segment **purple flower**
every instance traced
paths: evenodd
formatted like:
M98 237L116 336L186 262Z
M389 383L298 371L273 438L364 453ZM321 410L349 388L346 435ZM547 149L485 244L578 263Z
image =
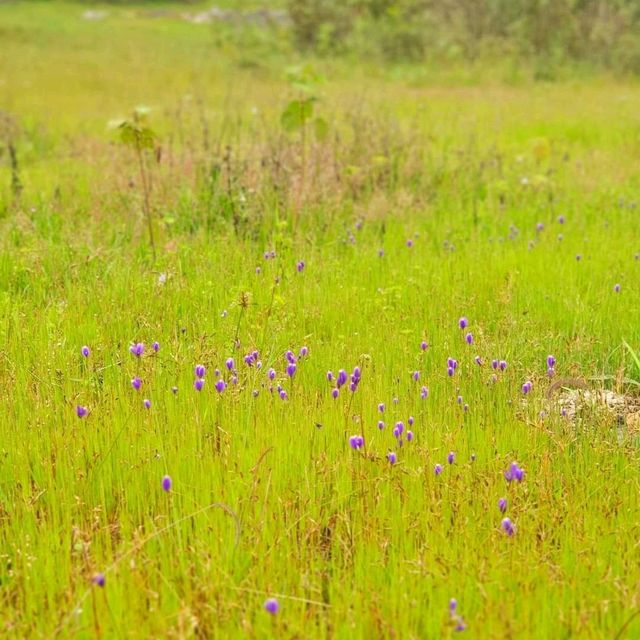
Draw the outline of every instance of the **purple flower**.
M458 404L462 404L463 400L463 397L460 395L458 395L457 398L457 402Z
M287 393L284 389L280 389L279 394L280 398L284 401L288 399L288 395Z
M442 465L438 463L437 463L434 468L434 472L436 476L438 476L442 473L443 469Z
M449 377L452 377L454 375L455 371L453 367L449 366L447 369L447 373Z
M231 358L227 358L225 362L225 365L228 370L228 371L232 371L234 369L235 365L234 359L230 357Z
M541 232L544 228L544 224L542 222L538 222L536 225L536 230L537 232Z
M150 409L151 407L151 401L148 399L144 399L143 402L143 404L146 409Z
M422 386L420 394L421 399L426 399L428 396L428 389L426 386Z
M450 451L447 457L447 460L449 464L453 464L453 463L455 459L455 453L452 451Z
M132 354L137 357L141 357L144 351L144 344L140 342L141 343L136 343L131 345L129 349Z
M465 341L470 345L473 344L474 340L473 336L470 332L468 333L467 333L465 337Z
M414 424L414 418L413 416L409 416L408 421L408 425L411 426Z
M413 240L411 239L407 239L406 244L406 245L408 248L412 248L413 246Z
M81 405L77 405L76 409L76 413L79 418L83 418L88 414L88 410L87 407Z
M222 379L218 379L215 384L215 388L218 393L222 393L226 388L226 384L224 380Z
M404 430L404 423L400 421L398 421L395 426L394 431L393 429L393 434L396 438L400 437Z
M293 377L296 372L296 365L292 363L287 365L286 372L289 377Z
M272 368L271 367L268 371L268 377L270 380L274 380L276 376L276 373L274 369Z
M565 217L564 215L560 215L559 217L558 215L557 222L560 224L564 224L565 222Z
M515 526L510 519L507 517L502 520L501 526L503 530L507 535L511 537L515 534L516 530Z
M524 477L524 469L520 468L517 462L512 462L508 470L504 474L505 478L509 483L515 480L521 483Z
M166 475L162 478L162 488L165 492L169 492L171 490L172 486L172 480L170 476Z
M268 598L264 603L263 607L266 612L272 615L276 615L279 611L280 607L278 600L275 598Z
M326 377L327 381L331 382L334 378L334 375L332 371L327 371Z
M428 343L424 340L423 340L420 345L421 350L424 351L428 348Z
M385 424L384 421L380 420L379 420L377 424L379 430L381 430L385 428Z
M384 413L385 409L385 404L383 403L379 403L378 406L378 410L380 413Z
M409 443L410 442L413 440L414 435L412 431L410 430L408 430L406 434L406 439Z
M141 388L142 380L138 377L134 377L131 381L132 386L135 390L139 390Z
M308 354L308 347L304 346L300 348L299 357L306 357Z
M462 617L458 616L457 620L456 621L456 625L454 629L455 632L460 632L464 631L468 628L467 627Z
M449 610L450 616L454 616L456 614L457 606L457 601L455 598L451 598L449 602Z
M361 371L360 367L356 366L353 371L352 376L352 382L359 381L361 377Z
M491 365L494 370L497 370L499 365L499 363L497 359L493 359L491 363Z
M474 359L475 362L478 366L482 366L483 363L481 358L478 354Z
M418 381L420 377L420 372L416 370L416 371L413 372L412 377L414 381Z
M296 266L297 270L299 273L303 271L305 267L305 262L303 261L299 261Z
M333 398L336 399L338 398L340 393L339 388L335 387L337 388L333 388L331 393Z
M532 389L533 385L531 381L526 381L522 386L522 391L524 395L528 394Z
M548 369L549 368L554 368L556 363L556 358L552 355L548 355L546 360Z
M90 354L90 350L88 346L82 346L81 351L82 357L83 355L86 359Z
M104 573L98 573L93 576L92 580L93 584L102 588L104 588L106 582L106 578Z
M347 381L348 377L346 371L342 369L340 369L338 375L336 383L338 388L339 388L344 385Z
M507 508L507 499L503 497L499 499L498 504L499 511L502 513L505 513Z
M449 357L447 360L447 366L455 370L458 366L458 363L456 359Z
M197 378L194 382L194 387L196 391L201 391L205 383L205 382L204 378Z
M357 450L361 449L364 445L364 440L362 436L358 435L354 435L349 438L349 442L350 446L352 449Z
M159 342L155 341L154 341L152 345L154 352L158 352L160 348L160 346Z
M206 372L206 368L203 366L205 365L197 364L194 370L196 378L204 378Z
M458 322L459 327L461 330L465 329L468 325L468 319L464 316L460 318Z
M507 367L507 362L504 360L500 360L499 365L499 367L501 371L505 371Z
M614 287L614 292L619 293L621 290L621 286L620 284L616 284Z
M397 462L397 456L395 452L390 452L387 454L387 458L390 464L393 465Z

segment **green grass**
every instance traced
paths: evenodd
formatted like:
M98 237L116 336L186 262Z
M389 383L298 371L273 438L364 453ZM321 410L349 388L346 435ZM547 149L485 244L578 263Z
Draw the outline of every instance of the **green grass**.
M20 199L11 195L9 166L0 164L0 627L5 637L426 638L455 636L447 602L455 597L472 638L630 638L640 635L639 506L639 437L605 421L573 427L545 405L547 354L556 355L558 376L638 375L640 267L637 227L638 87L602 78L548 85L452 82L445 74L423 78L421 69L381 69L374 77L338 61L314 61L326 77L317 108L331 123L328 141L307 143L307 185L300 191L300 140L282 134L278 117L293 92L284 79L283 45L255 69L204 27L169 19L147 20L121 8L106 22L83 23L79 5L12 3L0 5L2 106L19 120ZM153 264L142 221L135 160L105 126L140 103L154 106L150 120L164 149L161 164L149 163L160 253ZM333 400L325 372L362 367L360 387ZM238 364L238 384L216 393L214 369L232 355ZM414 416L414 440L399 448L392 433L395 422ZM501 532L498 499L504 496L518 532L511 539ZM309 347L292 381L285 374L284 352ZM527 471L523 483L508 485L503 474L514 459ZM199 362L209 369L202 393L193 389L193 368ZM289 394L285 402L269 391L268 368ZM467 315L476 343L467 346L457 320ZM267 597L278 596L281 612L272 618L261 607ZM245 367L242 356L258 348L263 369ZM491 358L507 359L508 368L492 381ZM132 340L148 345L141 360L128 353ZM351 451L348 436L364 435L365 450ZM453 379L445 373L448 356L461 363ZM385 430L377 430L379 402L386 403ZM171 493L160 489L165 473L174 480ZM99 572L107 573L104 589L91 584ZM204 147L202 122L207 122L212 144ZM520 388L527 379L535 386L525 400ZM89 417L76 418L76 405L88 406ZM139 392L129 383L136 374L144 381Z

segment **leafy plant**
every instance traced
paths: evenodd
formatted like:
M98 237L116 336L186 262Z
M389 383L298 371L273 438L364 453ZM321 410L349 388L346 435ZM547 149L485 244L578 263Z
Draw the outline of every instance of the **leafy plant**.
M147 117L150 110L146 107L140 106L135 108L130 119L119 120L110 124L118 130L120 142L132 149L136 157L139 170L143 200L143 210L147 222L150 244L154 261L156 257L156 249L153 228L153 218L151 204L151 182L149 168L147 162L147 153L156 147L157 135L147 124Z

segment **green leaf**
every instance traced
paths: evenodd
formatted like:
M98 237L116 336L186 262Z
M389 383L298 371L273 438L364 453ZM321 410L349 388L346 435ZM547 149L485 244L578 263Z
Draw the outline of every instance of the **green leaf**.
M319 117L314 120L314 131L315 135L318 140L326 140L328 133L328 124L323 118Z
M294 100L289 103L281 115L281 124L286 131L292 132L301 128L312 115L313 111L313 102L310 98L303 100Z

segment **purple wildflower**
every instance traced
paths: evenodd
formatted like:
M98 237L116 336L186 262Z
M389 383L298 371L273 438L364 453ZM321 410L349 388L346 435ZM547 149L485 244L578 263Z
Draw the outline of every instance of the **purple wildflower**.
M548 355L546 360L548 369L549 368L554 368L556 363L556 358L552 355Z
M519 466L517 462L512 462L508 470L504 474L505 478L509 483L515 480L521 483L524 477L524 470Z
M143 402L143 404L146 409L150 409L151 407L151 401L148 399L144 399Z
M348 377L346 371L342 369L340 369L338 375L336 383L338 388L339 388L344 385L347 381Z
M428 343L424 340L423 340L420 345L421 350L424 351L428 348Z
M396 438L400 437L404 430L404 423L400 421L398 421L395 426L394 431L393 429L393 434Z
M414 435L412 431L410 430L408 430L406 434L406 439L409 443L410 442L413 440Z
M387 454L387 458L390 464L393 465L397 462L397 456L395 452L390 452Z
M337 388L333 388L331 393L333 398L336 399L338 398L340 393L339 388L335 387Z
M379 430L381 430L385 428L385 424L384 421L380 420L379 420L377 424Z
M84 417L88 414L88 410L87 407L81 405L77 405L76 409L76 413L79 418L83 418Z
M139 390L141 388L142 380L138 377L134 377L131 381L131 385L135 390Z
M296 364L291 363L287 365L286 371L287 375L292 378L295 375L296 371Z
M459 319L458 324L460 329L463 330L468 326L468 319L464 316Z
M169 492L171 490L172 486L172 480L170 476L169 475L165 475L162 479L162 488L165 492Z
M204 377L206 372L206 368L203 366L205 365L197 364L194 370L196 378L202 378Z
M499 365L499 363L497 359L493 359L491 363L491 365L494 370L497 370Z
M235 365L234 359L230 357L231 358L227 358L225 362L225 365L228 371L232 371L234 369Z
M420 394L421 399L426 399L428 396L428 389L426 386L422 386Z
M447 457L447 460L449 464L453 464L453 463L455 460L455 453L452 451L450 451Z
M438 463L437 463L434 468L434 472L436 476L438 476L442 473L443 469L442 465Z
M308 347L304 346L300 348L299 357L306 357L308 354Z
M274 369L272 368L271 367L268 371L268 377L270 380L274 380L276 376L276 373Z
M481 358L478 354L474 359L475 363L479 366L482 366L483 363Z
M83 355L86 359L90 354L90 350L88 346L82 346L81 351L82 357Z
M106 582L106 578L104 573L98 573L94 575L92 579L92 583L99 587L104 588Z
M158 352L160 348L160 346L159 342L155 341L154 341L152 345L154 352Z
M280 389L279 394L280 398L284 401L288 399L288 395L287 393L284 389Z
M224 380L222 379L218 379L215 384L215 388L218 393L222 393L226 388L226 384Z
M385 404L383 403L379 403L378 406L378 410L380 413L384 413L385 409Z
M616 284L614 287L614 292L619 293L621 290L621 286L620 284Z
M362 436L358 435L354 435L349 438L349 442L350 446L352 449L357 450L361 449L364 445L364 440Z
M454 375L455 371L453 367L449 366L447 369L447 373L449 377L452 377Z
M334 375L332 371L327 371L326 377L327 381L331 382L334 378Z
M511 537L515 534L516 530L515 526L510 519L507 517L502 520L501 526L503 530L507 535Z
M304 270L305 266L305 262L303 261L299 261L296 266L298 273L302 272Z
M499 499L498 504L499 511L502 513L505 513L507 508L507 499L503 497Z
M528 394L532 389L533 385L531 381L526 381L522 386L522 391L524 395Z
M408 248L412 248L413 246L413 240L411 239L407 239L406 244L406 245Z
M416 370L416 371L413 372L412 377L414 381L418 381L420 377L420 372Z
M408 424L409 426L413 426L414 422L414 418L413 416L409 416L408 420Z
M204 378L197 378L194 382L194 387L196 391L201 391L205 383L205 382Z
M472 334L470 332L466 334L465 339L466 343L470 345L474 343L474 339Z
M268 598L264 603L263 607L266 612L272 615L276 615L279 611L280 607L278 600L275 598Z
M505 371L507 367L507 362L504 360L500 360L499 365L499 367L501 371Z
M141 357L144 351L144 344L140 342L141 343L136 343L131 345L129 349L132 354L137 357Z

